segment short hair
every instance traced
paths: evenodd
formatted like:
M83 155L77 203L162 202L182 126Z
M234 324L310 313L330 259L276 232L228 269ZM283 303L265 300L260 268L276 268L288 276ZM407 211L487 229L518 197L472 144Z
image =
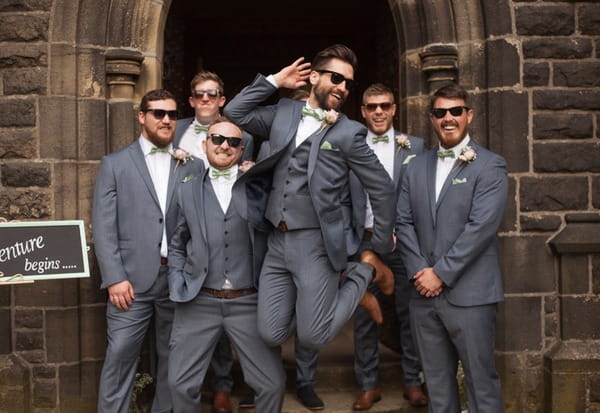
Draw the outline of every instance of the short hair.
M435 102L437 98L454 99L462 99L468 107L469 95L465 88L455 83L451 83L438 89L439 90L435 91L431 98L430 105L432 109Z
M221 115L214 120L214 121L209 124L209 130L215 125L221 123L229 123L236 127L239 131L240 135L243 136L243 132L241 128L233 122L226 117Z
M356 54L348 47L342 44L334 44L322 50L316 54L312 62L311 67L312 70L317 71L323 69L325 66L331 59L336 58L341 60L349 64L353 67L354 72L356 72L358 67Z
M200 83L211 80L218 84L219 91L222 96L224 92L224 83L222 79L215 73L207 70L202 70L196 74L193 78L190 83L190 90L192 95L195 90L195 87Z
M172 93L165 89L156 89L148 92L142 97L140 105L140 112L147 112L149 108L149 102L153 101L170 99L176 102L176 98Z
M362 101L364 105L364 103L368 97L372 96L381 95L391 95L391 104L395 103L393 91L385 85L381 83L374 83L367 87L367 89L363 92Z

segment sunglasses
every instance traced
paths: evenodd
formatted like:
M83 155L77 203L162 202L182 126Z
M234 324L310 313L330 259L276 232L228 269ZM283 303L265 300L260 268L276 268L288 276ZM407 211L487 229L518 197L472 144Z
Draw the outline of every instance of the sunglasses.
M471 109L465 106L455 106L457 107L445 108L435 108L431 109L430 113L436 118L440 119L446 116L446 113L449 111L452 116L457 117L462 115L463 111L463 110L467 110Z
M330 75L331 82L336 85L343 83L341 82L346 82L346 89L350 90L354 88L356 86L356 82L352 79L345 78L344 76L336 72L328 70L317 70L318 73L329 73Z
M216 145L218 146L222 145L223 142L227 141L228 145L233 148L237 147L241 144L242 140L242 138L234 137L228 137L218 134L210 134L211 141Z
M383 102L385 103L368 103L363 105L369 113L370 112L374 112L380 106L383 111L387 111L390 110L393 104L388 102Z
M207 90L195 90L192 92L193 96L197 98L201 98L206 95L208 98L213 99L217 97L221 94L220 90L216 89L209 89Z
M166 116L164 115L168 115L169 119L172 120L177 120L178 116L178 114L177 110L152 109L148 109L143 112L150 112L156 119L161 120Z

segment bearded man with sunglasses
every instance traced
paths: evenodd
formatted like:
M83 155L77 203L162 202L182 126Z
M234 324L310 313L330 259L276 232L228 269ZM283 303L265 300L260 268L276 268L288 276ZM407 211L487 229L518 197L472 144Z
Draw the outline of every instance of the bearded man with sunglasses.
M234 185L234 196L246 201L244 209L251 222L266 218L273 228L269 236L268 250L260 277L258 312L258 329L264 340L271 346L281 345L295 330L301 344L317 348L329 343L350 317L359 303L372 310L371 315L382 317L376 299L365 290L376 272L371 265L363 263L348 263L348 256L356 252L351 227L352 208L348 180L349 170L354 172L369 195L378 218L374 225L373 248L385 254L393 249L394 193L392 182L375 155L365 142L366 128L338 112L350 92L357 63L355 53L344 45L333 45L318 53L311 66L302 57L269 78L260 74L225 107L225 114L251 133L267 137L269 141L269 153ZM283 98L274 106L259 106L280 87L295 89L306 85L308 79L312 87L307 103ZM378 273L375 277L375 283L390 283L389 279Z
M176 189L187 169L201 166L200 162L188 162L183 168L174 157L172 146L177 116L177 108L174 96L166 90L159 89L149 92L142 98L138 118L141 128L141 137L130 145L102 159L96 182L93 205L93 234L95 250L102 278L101 287L108 289L107 320L108 345L100 380L98 412L115 413L128 413L142 343L151 319L154 318L157 359L156 384L152 412L171 412L172 406L167 381L168 346L173 316L173 303L169 300L167 275L168 243L175 228L177 213L177 205L173 198Z
M468 107L468 95L464 88L451 84L438 90L431 98L430 119L440 145L412 160L405 173L398 202L397 233L401 255L409 277L414 286L410 303L410 321L422 364L429 395L429 413L457 413L461 411L456 375L458 360L462 362L467 386L468 409L470 413L499 413L503 411L501 384L494 364L495 323L497 303L503 300L502 281L498 257L497 232L502 219L508 191L507 166L503 158L477 144L469 135L467 129L475 113Z
M199 411L201 403L201 387L214 351L222 334L226 334L237 352L246 382L256 393L256 412L275 413L281 410L285 386L285 377L279 348L269 347L260 338L257 327L258 276L266 249L266 233L264 224L258 228L242 218L239 209L244 205L231 197L232 186L242 174L238 166L243 150L241 129L224 118L219 118L209 128L204 148L210 167L200 174L188 178L181 184L177 198L180 213L169 249L169 286L171 299L176 303L169 363L169 383L173 398L174 412L185 413Z

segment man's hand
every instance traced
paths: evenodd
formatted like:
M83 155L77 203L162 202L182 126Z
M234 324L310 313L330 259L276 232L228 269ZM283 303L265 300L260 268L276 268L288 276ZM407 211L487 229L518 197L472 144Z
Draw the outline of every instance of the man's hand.
M437 275L431 267L427 267L419 271L413 276L414 282L415 287L420 294L427 297L433 297L437 296L442 292L443 288L443 282Z
M282 87L291 89L295 89L307 85L307 80L310 74L310 63L302 63L305 57L301 57L288 66L283 68L277 73L273 75L273 77L278 87Z
M112 304L116 307L121 310L126 311L132 303L134 298L134 293L133 288L131 284L128 280L126 280L113 284L108 287L109 299Z

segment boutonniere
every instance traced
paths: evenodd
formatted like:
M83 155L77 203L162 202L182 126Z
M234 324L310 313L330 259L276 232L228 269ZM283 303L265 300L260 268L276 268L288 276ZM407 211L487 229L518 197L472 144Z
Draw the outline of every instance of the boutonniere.
M177 160L176 166L175 166L174 170L178 170L177 169L180 163L186 164L188 160L193 160L193 158L189 153L184 150L180 148L176 148L178 149L175 149L172 156Z
M321 129L317 132L320 133L328 126L332 125L336 123L339 117L339 113L333 109L324 112L323 116Z
M247 160L246 160L238 167L239 172L244 173L246 172L255 165L255 162Z
M467 147L462 148L461 153L458 158L461 162L465 163L469 163L477 159L477 154L474 148L470 146L465 146Z
M396 137L396 142L398 147L397 151L400 152L403 148L410 149L411 147L411 143L406 134L401 134Z

